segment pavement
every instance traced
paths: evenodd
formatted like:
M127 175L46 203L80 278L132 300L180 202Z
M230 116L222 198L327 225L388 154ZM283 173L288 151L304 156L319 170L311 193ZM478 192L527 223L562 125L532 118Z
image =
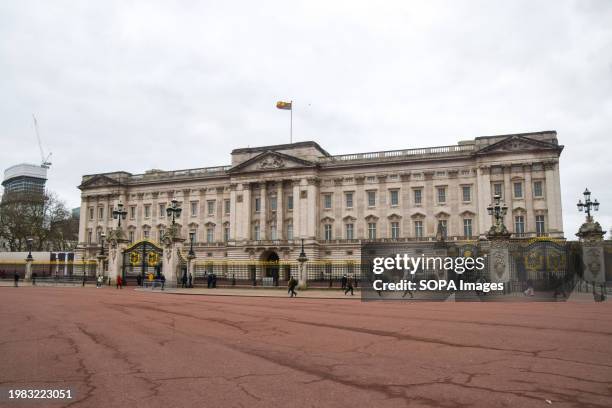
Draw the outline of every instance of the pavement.
M270 296L191 296L142 290L86 287L0 287L0 389L73 389L74 400L14 401L0 395L1 407L359 407L612 407L612 302L506 303L361 302L356 295L353 299L281 298Z

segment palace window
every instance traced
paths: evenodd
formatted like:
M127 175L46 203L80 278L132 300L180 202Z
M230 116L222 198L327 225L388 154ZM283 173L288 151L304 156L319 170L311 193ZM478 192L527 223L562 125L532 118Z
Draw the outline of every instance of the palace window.
M351 240L354 239L354 224L350 223L349 223L345 225L346 237L347 240Z
M146 204L145 206L144 204L144 217L146 218L150 218L151 212L151 206L150 204Z
M535 181L533 184L533 193L534 197L543 197L543 188L542 181Z
M136 218L136 206L130 206L130 219L133 220Z
M399 222L391 222L391 238L394 239L398 239L400 236L400 226Z
M230 201L231 200L227 199L225 200L224 201L224 212L226 215L230 214Z
M421 205L422 203L422 190L420 189L414 189L413 192L414 200L414 204L417 205Z
M463 221L463 223L464 237L469 238L471 238L473 233L472 228L472 219L470 218L464 218Z
M215 211L215 200L208 200L207 203L207 214L210 216L214 215ZM196 206L196 210L197 212L197 208Z
M165 233L165 229L161 228L159 230L159 237L158 242L160 242L161 243L163 239Z
M226 226L224 226L223 238L225 242L229 241L230 237L230 228L227 224Z
M87 243L90 244L92 243L92 232L90 229L87 234Z
M259 241L260 239L260 228L258 224L255 224L253 228L253 238L255 241Z
M503 184L501 183L494 183L493 186L493 194L500 196L503 200Z
M471 186L462 186L462 201L465 202L471 202Z
M346 208L349 209L353 208L353 193L351 192L346 192L345 195L345 200Z
M368 207L372 207L376 206L376 191L368 191L367 193Z
M437 194L438 202L439 204L443 204L446 203L446 188L444 187L438 187L437 190Z
M197 201L194 201L190 202L190 211L191 217L197 217L198 213L198 203Z
M538 236L544 236L546 231L545 230L545 216L543 215L536 215L536 232Z
M390 202L391 206L398 206L399 204L399 191L397 190L390 190Z
M418 221L414 221L414 227L415 237L418 238L422 238L423 236L423 222L420 220L416 220Z
M277 209L277 198L276 196L272 196L271 198L270 196L270 210L272 211L276 211Z
M286 226L286 236L287 240L293 240L293 225L290 221Z
M276 225L271 225L270 228L270 239L273 240L277 240L278 238L277 229Z
M99 207L98 210L98 218L99 220L103 220L104 218L104 207Z
M376 223L368 223L368 238L371 239L376 239L376 227L377 227Z
M293 206L294 204L293 199L293 195L289 195L287 198L287 210L293 210Z
M515 233L518 234L524 234L525 232L525 227L524 216L520 215L516 216L515 217Z
M522 198L523 196L522 182L515 182L513 186L514 186L514 197L517 198Z
M324 238L327 242L328 241L332 239L332 225L330 224L325 224L324 227Z
M447 220L443 219L445 220L440 220L439 222L441 225L442 231L442 235L445 240L448 236L448 224Z
M159 210L158 217L161 219L165 217L165 213L166 213L165 209L165 205L164 203L160 203L159 206Z
M89 220L93 221L94 219L94 209L95 208L91 207L89 209Z
M330 194L324 194L323 196L323 200L324 206L323 204L324 209L331 209L332 207L332 195Z
M128 239L130 243L134 242L134 231L129 231L128 234Z
M210 226L212 227L208 227L206 231L206 239L207 243L211 243L214 242L214 227Z
M255 200L255 212L260 212L261 206L261 199L258 197L256 197Z
M150 231L148 229L144 229L146 230L143 230L143 238L148 240L149 239Z

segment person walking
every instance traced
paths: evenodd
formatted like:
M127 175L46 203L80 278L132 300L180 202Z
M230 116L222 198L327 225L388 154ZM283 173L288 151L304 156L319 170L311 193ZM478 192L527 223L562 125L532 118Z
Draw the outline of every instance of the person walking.
M212 286L212 273L207 275L207 288L211 288Z
M101 287L103 283L103 279L102 275L99 275L96 280L96 288L100 288Z
M118 289L122 289L122 278L121 276L117 276L116 281L116 288Z
M524 295L527 296L534 296L534 292L533 283L531 279L527 280L527 289L524 291Z
M83 287L85 287L86 281L86 275L83 275L82 286Z
M187 286L187 281L188 279L186 274L185 272L182 276L181 281L181 286L182 288L186 288Z
M33 272L35 273L32 273L32 285L35 286L36 286L36 283L37 273Z
M216 288L217 282L217 277L215 273L213 273L212 276L212 288Z
M165 283L166 279L164 274L161 274L160 278L161 282L161 290L164 290Z
M344 293L346 296L349 291L350 291L352 297L354 295L353 291L354 289L352 281L352 279L348 278L347 277L346 285Z
M18 273L15 270L14 275L14 287L18 287L18 282L20 277Z
M191 273L190 272L188 279L188 288L193 288L193 277Z
M289 281L288 284L288 294L292 297L296 296L297 298L297 293L295 290L296 287L298 283L296 279L292 276Z
M346 275L347 274L344 274L341 279L341 289L344 290L346 289L346 287L348 279Z

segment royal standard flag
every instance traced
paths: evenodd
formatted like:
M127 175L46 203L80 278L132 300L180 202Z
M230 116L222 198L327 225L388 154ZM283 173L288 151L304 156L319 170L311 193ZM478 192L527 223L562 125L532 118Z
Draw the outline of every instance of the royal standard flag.
M292 110L292 102L290 102L278 101L276 105L277 108L279 109L288 110Z

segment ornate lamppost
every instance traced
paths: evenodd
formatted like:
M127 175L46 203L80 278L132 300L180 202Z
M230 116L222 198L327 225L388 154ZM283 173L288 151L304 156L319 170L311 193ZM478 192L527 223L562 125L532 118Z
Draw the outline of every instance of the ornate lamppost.
M100 236L100 251L99 255L101 256L105 256L104 247L106 235L105 233L101 233Z
M26 261L25 268L25 280L29 281L30 280L32 279L32 265L33 261L32 250L33 239L29 237L26 240L27 245L29 253L28 254L25 260ZM35 280L34 278L33 284L35 284Z
M189 236L190 240L190 248L188 253L188 257L193 258L195 258L195 253L193 247L194 242L195 238L195 233L191 232L190 232Z
M508 237L510 234L504 224L504 218L507 213L508 208L505 204L501 202L501 196L497 193L493 198L493 202L487 208L488 214L494 216L494 223L491 227L487 235L490 237Z
M301 239L301 251L297 259L297 260L299 264L299 285L301 289L305 289L307 284L306 274L304 268L305 264L308 260L308 259L305 253L304 246L304 239Z
M577 206L579 212L586 212L587 218L587 222L592 222L593 220L591 213L591 209L598 211L600 204L597 199L591 202L591 192L586 188L583 194L585 201L584 203L579 199Z
M33 261L32 251L33 239L31 238L27 238L26 241L29 253L28 254L26 258L26 261Z
M170 206L166 209L167 215L168 217L172 217L172 224L174 227L175 223L175 219L180 217L182 210L182 209L179 205L177 200L173 199L171 202L171 206Z
M118 229L121 229L121 219L125 220L127 215L127 211L123 208L124 206L120 201L117 205L117 209L113 210L112 212L113 218L118 220Z

